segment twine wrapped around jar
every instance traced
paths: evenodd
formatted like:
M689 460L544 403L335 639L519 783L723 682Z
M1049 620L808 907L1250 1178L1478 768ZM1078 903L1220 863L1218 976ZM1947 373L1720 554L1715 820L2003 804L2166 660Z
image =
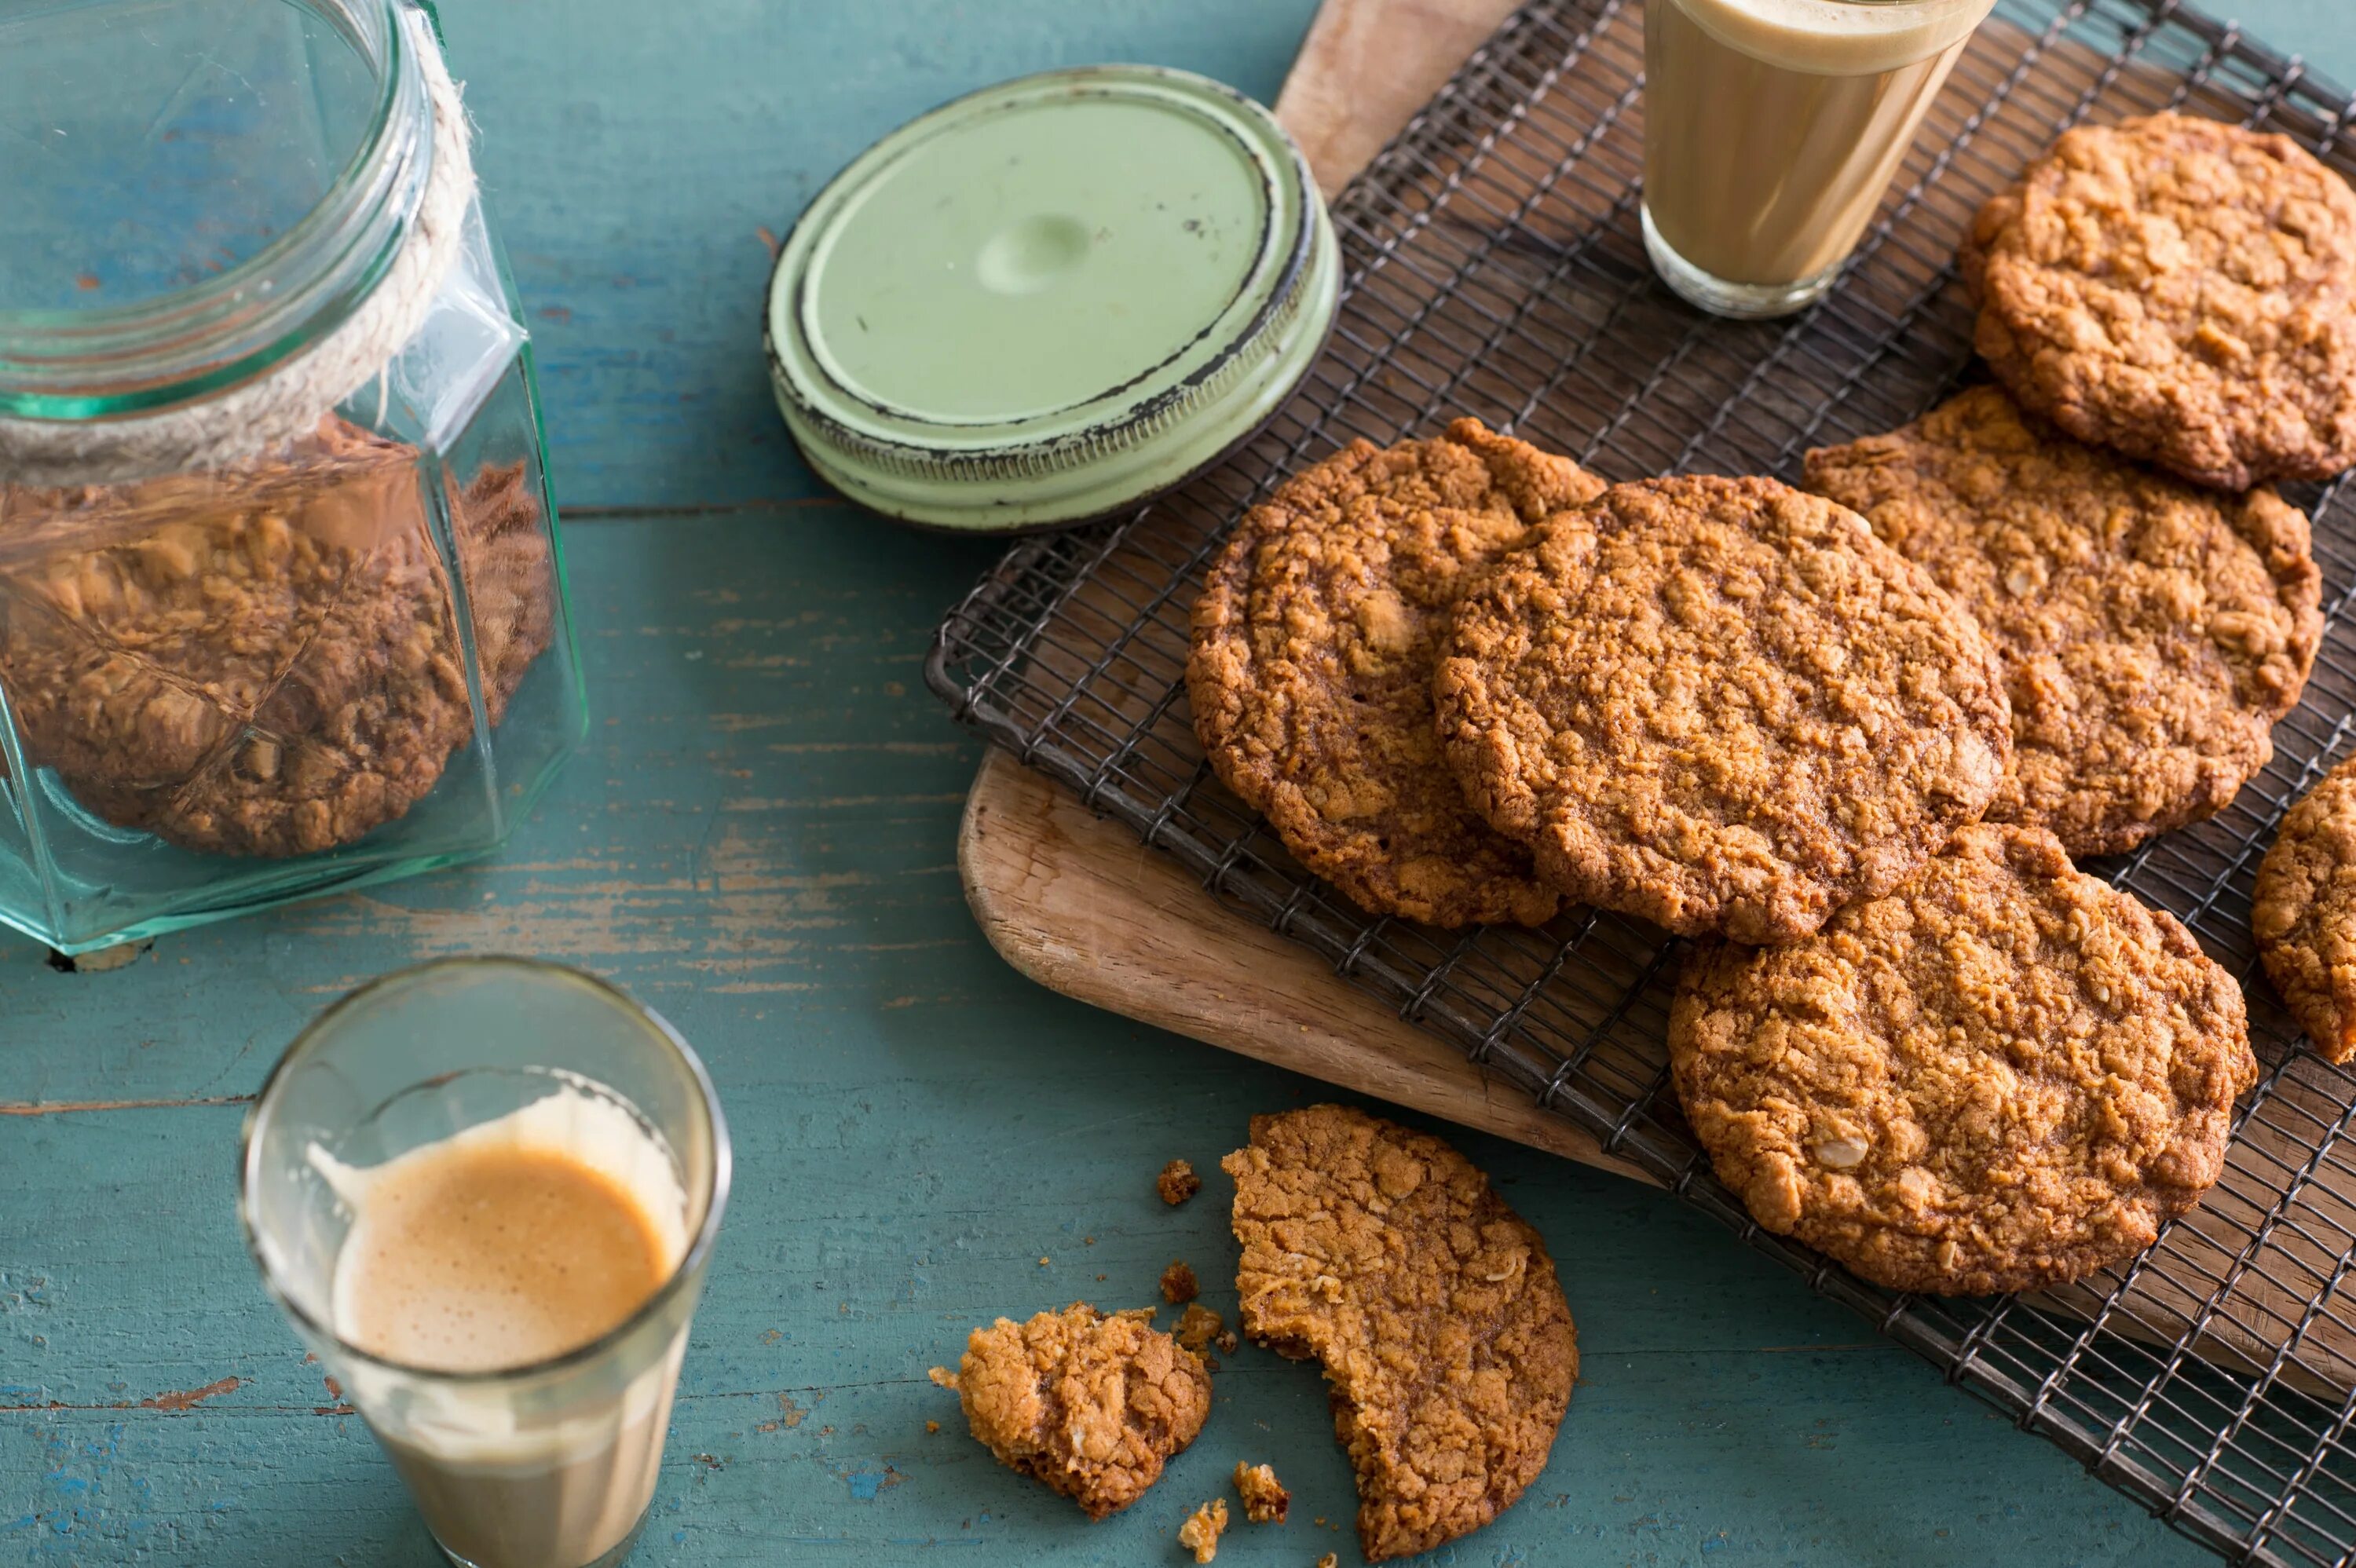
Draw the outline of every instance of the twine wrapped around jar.
M248 383L178 408L82 422L0 417L0 484L55 486L113 484L179 473L213 471L310 433L337 405L378 376L422 327L463 245L465 226L477 186L465 108L429 28L412 16L408 30L430 101L433 131L428 177L411 227L384 276L345 320L313 347Z

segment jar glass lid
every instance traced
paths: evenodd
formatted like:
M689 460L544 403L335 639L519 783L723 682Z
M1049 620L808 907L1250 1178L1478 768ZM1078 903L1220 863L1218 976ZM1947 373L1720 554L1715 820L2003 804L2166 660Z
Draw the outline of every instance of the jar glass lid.
M1333 317L1339 272L1333 233L1300 153L1268 112L1223 86L1187 73L1144 67L1096 67L1020 79L961 99L902 127L860 156L817 197L782 248L767 301L766 346L779 409L811 466L848 496L890 516L958 530L1004 531L1073 523L1138 505L1213 463L1269 417L1317 356Z

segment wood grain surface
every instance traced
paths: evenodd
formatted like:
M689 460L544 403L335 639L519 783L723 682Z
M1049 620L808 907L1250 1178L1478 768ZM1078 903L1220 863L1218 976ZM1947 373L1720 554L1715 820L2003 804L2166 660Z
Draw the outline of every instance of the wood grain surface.
M437 1560L384 1460L262 1296L235 1232L232 1158L241 1111L291 1034L345 987L427 954L511 949L573 961L625 985L669 1016L707 1057L737 1136L737 1188L691 1348L642 1564L1175 1563L1174 1524L1242 1458L1272 1460L1296 1492L1292 1524L1231 1530L1219 1563L1300 1568L1348 1543L1351 1489L1313 1371L1248 1349L1223 1367L1205 1435L1138 1508L1099 1525L987 1459L925 1376L977 1323L1088 1297L1141 1304L1173 1255L1216 1282L1232 1261L1221 1180L1177 1211L1151 1196L1151 1171L1173 1153L1210 1168L1255 1114L1328 1093L1314 1082L1059 997L1014 974L975 931L956 876L956 829L979 755L920 688L930 629L996 550L903 532L825 496L789 453L764 386L755 325L772 238L848 156L915 111L1016 72L1101 59L1158 59L1274 96L1313 9L1308 0L907 0L885 7L716 0L654 9L616 0L505 0L441 8L480 135L482 167L532 323L595 718L592 742L499 857L474 867L168 939L113 974L61 973L32 944L0 937L0 1564L430 1565ZM1663 1194L1497 1138L1460 1137L1560 1259L1585 1351L1583 1379L1550 1468L1519 1507L1436 1564L2190 1565L2199 1553ZM2242 0L2248 23L2347 75L2356 56L2334 0Z
M1536 1104L1521 1088L1485 1073L1452 1046L1344 983L1308 949L1224 908L1171 859L1146 847L1130 830L1095 816L1067 792L997 751L985 756L968 800L959 839L959 873L984 935L1024 976L1066 996L1301 1073L1644 1181L1640 1168L1605 1155L1592 1137Z
M1301 147L1320 187L1329 196L1338 191L1411 119L1515 7L1515 0L1326 0L1313 21L1274 110Z

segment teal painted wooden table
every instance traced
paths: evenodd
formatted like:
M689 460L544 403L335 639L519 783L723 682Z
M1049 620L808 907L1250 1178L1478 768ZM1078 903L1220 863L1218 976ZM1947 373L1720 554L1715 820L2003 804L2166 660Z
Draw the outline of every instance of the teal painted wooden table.
M1351 1491L1314 1371L1248 1348L1226 1361L1206 1434L1143 1503L1102 1525L990 1462L925 1375L979 1322L1068 1302L1145 1303L1172 1257L1192 1260L1233 1315L1222 1181L1176 1212L1154 1199L1151 1176L1173 1154L1211 1168L1256 1112L1307 1101L1319 1086L1081 1007L1020 981L974 933L951 863L958 810L977 754L922 692L918 670L933 622L994 551L895 530L819 493L785 442L763 383L755 320L770 241L833 169L888 126L958 91L1022 71L1108 58L1170 62L1274 95L1312 0L905 0L888 7L728 0L649 10L617 0L444 5L454 59L482 131L481 160L534 322L596 717L594 741L503 856L482 866L170 940L113 974L59 973L21 941L0 944L0 1563L429 1563L434 1558L390 1469L260 1295L230 1211L237 1121L272 1059L305 1019L359 979L424 955L502 949L561 957L616 978L667 1013L705 1053L735 1124L737 1189L684 1380L644 1563L1176 1563L1175 1523L1243 1457L1272 1460L1296 1491L1291 1525L1231 1531L1220 1562L1304 1567L1330 1549L1353 1561ZM1586 1372L1547 1473L1517 1509L1435 1560L1469 1563L2164 1563L2199 1561L2191 1548L1666 1197L1515 1147L1462 1139L1552 1243L1581 1330ZM2356 78L2356 43L2335 0L2243 0L2252 27Z

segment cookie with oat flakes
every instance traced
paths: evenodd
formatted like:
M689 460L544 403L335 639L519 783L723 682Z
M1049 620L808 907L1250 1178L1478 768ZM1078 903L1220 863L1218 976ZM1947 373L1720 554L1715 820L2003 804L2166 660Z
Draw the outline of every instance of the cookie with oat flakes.
M1530 845L1542 875L1578 900L1647 918L1679 933L1771 944L1804 937L1841 906L1898 887L1959 827L1978 819L2000 786L2012 747L2001 666L1976 624L1923 570L1879 541L1852 511L1770 480L1692 476L1615 485L1592 504L1535 527L1462 596L1437 667L1433 694L1445 755L1470 801L1500 830Z
M1485 1525L1514 1502L1544 1467L1577 1377L1578 1349L1572 1320L1542 1239L1494 1194L1482 1172L1444 1142L1338 1104L1253 1118L1248 1145L1222 1162L1237 1185L1231 1222L1243 1249L1237 1280L1245 1335L1284 1356L1320 1360L1329 1385L1336 1431L1358 1478L1360 1544L1370 1562L1427 1551Z
M1215 565L1194 609L1187 684L1199 738L1222 782L1266 817L1292 854L1365 910L1448 927L1491 922L1541 923L1556 912L1559 895L1533 877L1526 852L1491 830L1468 806L1440 763L1431 715L1431 660L1449 610L1465 581L1530 525L1595 496L1603 485L1571 463L1462 419L1439 438L1380 449L1363 440L1297 475L1246 517Z
M2344 761L2288 810L2258 871L2253 893L2252 928L2267 975L2319 1055L2339 1063L2356 1056L2356 760Z
M2356 462L2356 197L2344 179L2289 138L2187 115L2166 113L2069 131L1979 212L1963 249L1963 272L1980 304L1976 347L2017 399L2073 436L2158 464L2194 482L2235 492L2272 479L2325 479Z
M2256 1080L2240 988L2175 919L2073 868L2056 838L2040 829L1981 825L1967 828L1904 890L1842 911L1814 940L1768 950L1709 944L1687 952L1669 1019L1669 1055L1677 1098L1718 1175L1766 1230L1804 1242L1877 1285L1943 1295L1975 1295L2055 1286L2130 1257L2151 1243L2160 1225L2190 1211L2222 1173L2234 1100Z
M1004 1318L971 1333L955 1384L973 1434L1003 1464L1077 1501L1091 1519L1100 1520L1133 1503L1160 1477L1168 1459L1194 1441L1209 1412L1211 1383L1200 1358L1150 1325L1150 1309L1103 1316L1086 1304L1076 1303L1060 1312L1041 1312L1021 1325Z
M79 802L100 817L199 852L278 858L333 849L402 816L432 789L476 729L452 582L430 535L416 451L329 415L314 434L243 465L112 486L5 493L16 545L0 577L0 667L31 760L56 770ZM553 563L534 489L520 462L447 484L448 515L463 569L486 716L492 726L553 635Z
M2126 852L2158 834L2216 814L2272 758L2271 727L2298 702L2320 638L2319 582L2306 517L2266 487L2234 497L2192 486L2076 442L2022 411L1997 387L1970 389L1901 431L1807 453L1806 487L1863 514L1881 539L1926 570L1979 621L2005 669L2012 721L2013 763L1987 818L2049 827L2074 857Z

